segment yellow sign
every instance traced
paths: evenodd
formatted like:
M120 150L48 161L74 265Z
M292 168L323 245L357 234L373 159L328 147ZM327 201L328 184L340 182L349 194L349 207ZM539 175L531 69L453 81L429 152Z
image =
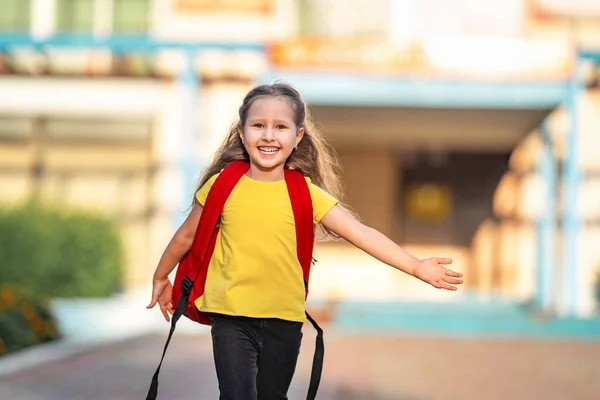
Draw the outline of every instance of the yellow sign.
M445 185L434 183L423 183L421 184L414 184L408 187L405 199L406 208L408 215L415 219L433 222L439 222L445 219L452 209L452 195L450 189Z

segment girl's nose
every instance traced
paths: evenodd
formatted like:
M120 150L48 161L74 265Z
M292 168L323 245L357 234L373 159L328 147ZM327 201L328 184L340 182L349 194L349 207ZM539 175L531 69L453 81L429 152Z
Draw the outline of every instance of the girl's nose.
M263 139L267 141L270 141L274 139L274 134L272 129L270 128L266 128L264 131L263 135Z

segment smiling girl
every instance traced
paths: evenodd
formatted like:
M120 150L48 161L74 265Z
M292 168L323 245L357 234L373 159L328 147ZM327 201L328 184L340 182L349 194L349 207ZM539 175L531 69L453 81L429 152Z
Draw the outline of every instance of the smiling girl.
M284 178L284 168L296 169L304 175L309 188L313 211L313 223L329 237L341 237L381 261L440 289L456 290L456 284L462 284L461 275L443 266L452 262L447 258L429 258L421 260L411 255L381 233L360 223L338 203L341 193L339 177L334 172L337 164L333 153L310 121L306 105L294 88L283 83L255 87L245 97L239 111L239 120L230 131L201 180L192 211L169 243L154 273L152 299L148 309L158 304L166 320L173 313L172 288L168 275L190 248L208 193L220 171L234 160L245 160L251 165L228 197L221 215L221 228L209 267L203 296L195 300L197 309L211 314L211 330L215 363L221 399L287 399L287 392L294 374L302 336L302 326L305 321L305 288L301 267L297 257L294 217Z

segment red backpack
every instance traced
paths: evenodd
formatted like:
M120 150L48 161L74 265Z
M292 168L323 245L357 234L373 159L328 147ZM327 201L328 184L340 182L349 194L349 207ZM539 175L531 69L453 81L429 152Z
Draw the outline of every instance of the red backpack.
M170 330L159 365L153 376L146 400L155 400L158 392L158 375L177 322L182 315L198 323L210 325L209 315L197 309L193 301L203 295L208 268L214 249L219 230L219 219L225 203L236 184L249 168L249 164L244 161L233 161L217 177L207 196L190 251L180 260L173 286L173 296L172 301L176 306L172 317ZM297 170L284 169L284 176L293 211L296 231L297 254L303 273L306 297L308 294L308 285L314 244L313 211L309 188L304 176ZM320 381L324 354L323 331L307 312L307 318L317 331L316 345L307 399L314 400Z

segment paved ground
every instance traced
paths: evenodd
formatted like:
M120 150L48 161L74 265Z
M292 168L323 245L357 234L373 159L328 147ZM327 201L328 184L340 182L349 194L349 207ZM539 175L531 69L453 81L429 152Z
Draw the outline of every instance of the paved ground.
M575 400L600 399L600 343L549 342L420 338L409 337L342 335L326 329L326 362L322 387L318 398L322 400L429 400L443 399L479 400L512 399ZM147 336L103 346L0 378L0 399L23 400L99 400L144 399L150 379L156 365L164 340L164 336ZM175 335L162 372L159 399L172 400L195 399L217 399L216 378L213 370L209 336ZM290 392L290 399L304 399L314 343L314 332L307 327L298 370Z

